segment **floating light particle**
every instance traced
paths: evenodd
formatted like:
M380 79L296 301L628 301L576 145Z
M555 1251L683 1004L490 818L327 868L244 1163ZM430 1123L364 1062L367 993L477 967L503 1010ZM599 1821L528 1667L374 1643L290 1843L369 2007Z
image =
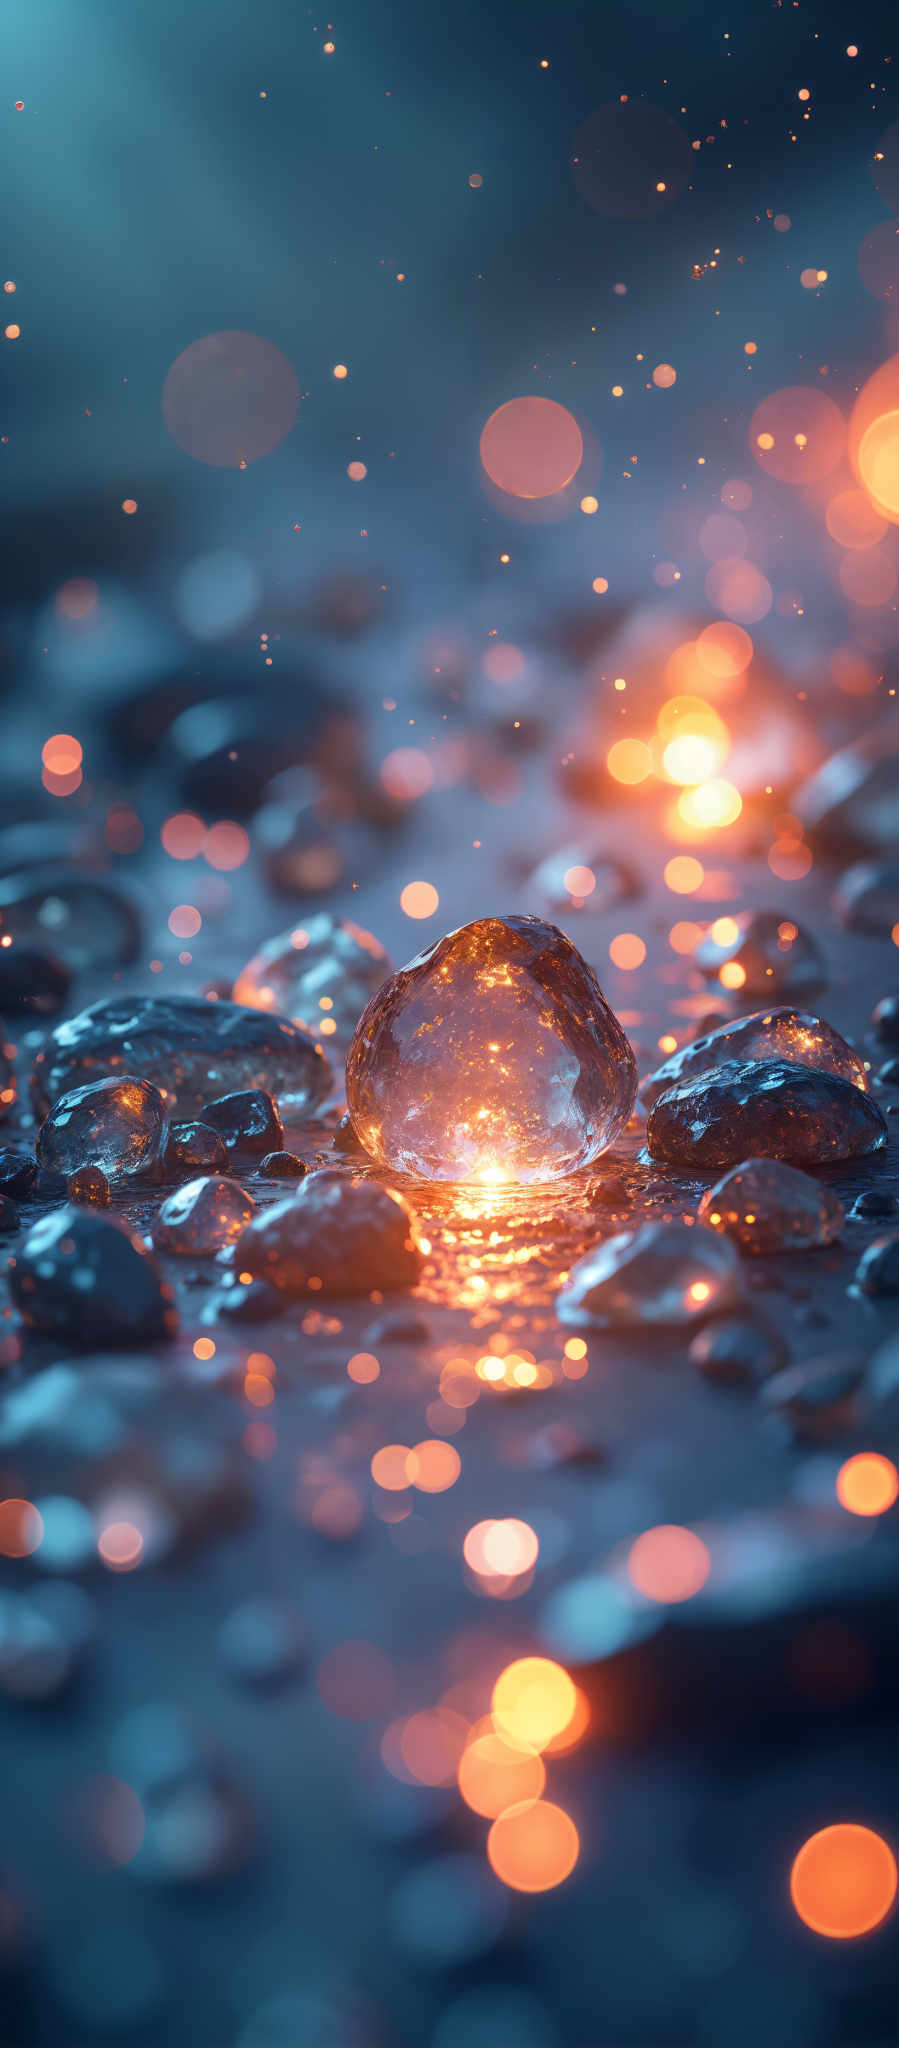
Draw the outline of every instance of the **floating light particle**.
M582 463L584 449L580 428L572 414L555 401L538 396L525 396L508 401L497 409L486 422L480 437L480 460L491 482L511 496L530 500L555 495L570 483Z
M695 787L684 790L678 799L678 813L686 824L707 829L719 829L735 822L742 810L742 797L734 784L723 778L713 777Z
M203 819L192 813L176 813L167 819L161 828L160 837L164 849L173 859L186 860L197 857L202 849L207 829Z
M378 1450L372 1457L370 1467L371 1475L377 1485L384 1491L405 1491L409 1485L407 1470L411 1447L401 1444L389 1444Z
M406 884L400 894L400 905L405 914L412 919L426 919L434 915L439 905L439 893L430 882L418 880Z
M602 576L597 576L592 583L592 588L596 594L606 594L609 587L608 580Z
M801 102L807 102L811 96L809 88L799 88L797 96Z
M582 513L589 516L598 512L599 506L597 498L592 495L588 495L580 500L580 509Z
M483 184L483 175L477 172L473 172L469 175L468 184L473 189L479 189Z
M576 1690L570 1676L561 1665L545 1658L525 1657L507 1666L495 1683L490 1708L498 1729L513 1740L539 1750L569 1724L576 1707Z
M353 460L347 466L347 475L349 479L355 482L359 482L365 479L368 473L366 464L358 460Z
M627 1569L632 1583L645 1597L661 1604L677 1604L695 1596L707 1581L711 1567L711 1559L706 1545L694 1531L677 1525L660 1525L645 1531L636 1540L628 1552Z
M677 375L675 368L671 364L663 362L657 365L652 371L652 381L660 389L669 389L675 384Z
M0 1501L0 1556L12 1559L24 1558L33 1554L40 1546L44 1533L44 1523L38 1509L27 1500L13 1497Z
M16 290L16 284L14 280L9 279L4 282L4 292L8 294L13 294Z
M806 1841L795 1858L790 1875L790 1897L798 1915L814 1932L833 1939L857 1938L880 1924L894 1903L899 1877L894 1853L884 1838L868 1827L852 1823L838 1823L821 1829Z
M201 930L202 920L200 913L193 905L182 904L174 907L168 918L168 926L173 935L180 938L192 938Z
M570 1875L578 1860L580 1844L577 1828L567 1813L553 1802L537 1799L510 1806L495 1819L488 1834L487 1847L488 1858L497 1877L510 1888L527 1893L539 1893L556 1887Z
M851 1457L840 1467L836 1481L837 1497L843 1507L857 1516L868 1517L878 1516L894 1505L899 1495L899 1472L891 1459L878 1453L862 1452Z
M613 743L606 757L606 765L609 772L616 781L629 785L639 784L651 774L653 765L651 749L646 742L638 739L623 739Z
M9 340L19 339L21 332L20 326L15 323L7 324L4 330L5 337Z
M563 877L563 885L572 897L583 899L587 897L596 889L596 878L594 872L587 866L574 865L566 871Z
M214 1341L208 1338L198 1338L192 1347L194 1356L199 1360L204 1361L210 1359L215 1355L216 1347Z
M611 395L615 398L621 398L623 395L623 387L616 384L611 389Z
M332 373L333 377L339 381L345 380L348 375L348 369L346 365L339 363L333 367Z
M202 847L203 856L209 865L220 871L229 872L241 866L247 858L250 850L250 839L244 827L233 821L225 820L214 824L205 834Z
M647 948L644 942L638 935L631 933L620 933L613 938L609 946L609 955L614 965L624 971L634 971L645 962Z
M664 871L664 880L666 885L673 893L684 894L693 893L700 888L704 879L704 869L700 860L688 855L678 855L672 857L666 864Z
M573 1337L566 1340L563 1349L565 1357L570 1360L580 1360L586 1357L588 1348L586 1341L582 1338Z
M671 928L668 935L668 942L672 950L681 955L687 955L694 951L703 935L703 927L697 923L683 920L676 923Z
M81 766L83 759L83 751L78 739L69 734L57 733L47 739L42 748L41 757L44 766L52 776L64 777L74 774Z
M461 1458L453 1445L436 1438L421 1442L410 1450L406 1462L406 1483L421 1492L437 1494L446 1491L454 1485L461 1472Z
M362 1385L370 1384L377 1380L381 1370L379 1360L372 1354L361 1352L352 1355L347 1364L347 1375L356 1383Z
M102 1561L109 1569L119 1572L127 1572L139 1565L144 1553L144 1536L136 1525L126 1520L118 1520L110 1523L101 1530L97 1538L97 1550Z
M744 985L747 979L746 970L739 961L729 961L722 964L718 977L722 987L730 991L736 991Z

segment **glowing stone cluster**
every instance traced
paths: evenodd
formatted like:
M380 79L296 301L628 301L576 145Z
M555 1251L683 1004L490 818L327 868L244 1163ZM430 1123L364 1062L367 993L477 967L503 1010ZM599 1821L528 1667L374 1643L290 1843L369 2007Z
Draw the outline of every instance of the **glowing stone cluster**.
M356 1133L368 1153L399 1172L435 1180L495 1185L556 1181L596 1159L609 1146L630 1115L637 1085L633 1050L586 963L560 929L533 916L485 917L446 935L384 984L361 1018L347 1060L347 1101Z

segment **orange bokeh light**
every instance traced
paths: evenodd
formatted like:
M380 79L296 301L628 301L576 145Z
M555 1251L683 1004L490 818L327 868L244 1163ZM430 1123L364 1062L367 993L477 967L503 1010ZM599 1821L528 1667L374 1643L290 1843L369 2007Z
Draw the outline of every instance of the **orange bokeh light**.
M869 1452L855 1454L842 1465L837 1475L836 1488L837 1497L843 1507L857 1516L868 1517L880 1515L893 1506L899 1496L899 1472L891 1459L878 1453Z
M500 1731L482 1725L472 1732L458 1763L458 1783L461 1796L471 1810L485 1817L494 1818L518 1803L539 1798L545 1786L546 1773L542 1758L536 1750L514 1742Z
M496 1682L491 1703L494 1719L501 1732L516 1742L540 1749L569 1724L576 1710L576 1688L564 1668L551 1660L538 1657L528 1657L517 1660L505 1668Z
M836 1940L861 1936L880 1924L892 1906L897 1892L897 1863L890 1846L879 1834L861 1824L837 1823L818 1831L807 1840L794 1860L790 1875L790 1895L797 1914L812 1931Z
M439 905L439 893L432 884L422 880L407 883L400 894L400 905L405 914L412 919L427 919L435 913Z
M500 490L521 499L538 499L558 493L570 483L581 464L584 450L580 428L571 413L558 403L535 395L510 400L491 414L480 436L480 458L487 476Z
M645 1597L659 1603L675 1604L694 1597L706 1582L712 1564L706 1545L694 1531L677 1525L660 1525L642 1533L630 1548L627 1561L627 1570L632 1583Z
M609 955L614 965L624 971L633 971L640 967L646 959L646 943L635 933L620 933L613 938L609 947Z
M865 491L856 489L847 489L838 493L829 501L825 516L827 529L831 536L840 546L852 550L864 550L877 544L887 532L887 523L878 513Z
M652 751L645 740L626 738L613 743L607 755L606 764L609 772L614 779L624 784L636 784L645 780L652 771Z
M749 447L756 461L770 476L789 484L819 483L832 473L842 458L846 442L846 424L835 402L817 387L791 386L775 391L763 399L752 415L749 428Z
M44 1532L43 1520L37 1508L27 1500L18 1498L9 1498L0 1502L0 1556L12 1559L22 1558L31 1555L39 1548Z
M664 870L664 880L667 888L676 894L688 894L693 893L700 888L704 879L704 869L702 863L691 855L677 855L669 859Z
M580 1845L578 1831L569 1815L554 1803L538 1799L515 1806L502 1813L493 1823L488 1836L487 1855L495 1874L510 1888L528 1893L537 1893L556 1887L569 1876L578 1859Z

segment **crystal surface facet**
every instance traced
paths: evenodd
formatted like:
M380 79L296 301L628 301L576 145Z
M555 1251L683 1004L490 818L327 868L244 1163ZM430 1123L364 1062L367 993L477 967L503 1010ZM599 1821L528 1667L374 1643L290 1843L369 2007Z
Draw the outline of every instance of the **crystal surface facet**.
M731 1061L668 1089L653 1105L646 1128L651 1157L697 1169L735 1165L750 1156L778 1159L800 1165L820 1164L876 1152L886 1146L887 1122L873 1098L836 1075L780 1060Z
M844 1221L843 1205L835 1194L808 1174L773 1158L749 1158L733 1169L702 1196L697 1213L702 1222L730 1237L746 1253L757 1254L806 1249L831 1243L840 1235Z
M560 929L533 916L485 917L446 935L387 981L370 1003L357 1028L347 1062L347 1099L354 1128L366 1151L394 1170L427 1179L495 1185L556 1181L600 1156L626 1122L635 1100L636 1070L631 1046L585 961Z
M156 1166L166 1134L166 1111L161 1092L149 1081L127 1074L72 1090L58 1100L38 1133L35 1149L39 1168L69 1176L88 1166L98 1167L109 1181L120 1181L147 1173Z

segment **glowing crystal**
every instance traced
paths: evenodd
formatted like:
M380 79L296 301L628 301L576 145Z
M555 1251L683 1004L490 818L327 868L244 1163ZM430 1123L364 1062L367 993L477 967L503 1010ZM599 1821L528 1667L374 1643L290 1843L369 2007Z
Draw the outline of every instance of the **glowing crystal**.
M697 1214L702 1222L732 1238L746 1253L757 1254L810 1248L830 1243L840 1235L844 1220L844 1208L837 1196L806 1173L772 1158L749 1158L733 1169L702 1197Z
M256 1009L281 1011L317 1039L323 1038L327 1052L345 1054L362 1010L390 973L389 958L377 939L359 925L318 912L267 942L241 970L233 987L234 1002Z
M726 1061L771 1059L796 1063L841 1077L864 1091L868 1086L864 1061L834 1029L822 1019L787 1005L762 1011L727 1022L679 1049L642 1083L639 1095L648 1109L666 1089L712 1069Z
M120 1078L96 1082L62 1095L38 1132L35 1150L40 1168L70 1176L89 1166L99 1167L111 1182L144 1174L156 1166L166 1134L165 1104L159 1090L148 1081L125 1074Z
M177 1253L194 1256L212 1255L236 1238L255 1213L255 1205L246 1190L235 1180L214 1176L205 1176L186 1183L162 1204L154 1229L154 1243L159 1247Z
M554 926L533 916L484 917L447 935L393 976L371 1001L356 1030L347 1063L347 1100L355 1131L368 1152L397 1171L426 1178L487 1186L556 1181L600 1156L628 1120L635 1096L636 1072L632 1049L590 970L570 940Z

